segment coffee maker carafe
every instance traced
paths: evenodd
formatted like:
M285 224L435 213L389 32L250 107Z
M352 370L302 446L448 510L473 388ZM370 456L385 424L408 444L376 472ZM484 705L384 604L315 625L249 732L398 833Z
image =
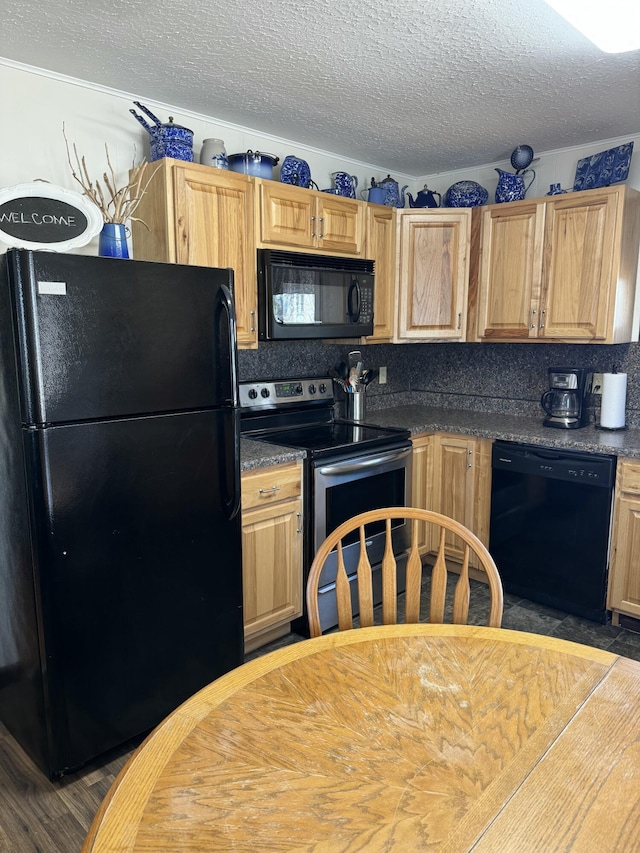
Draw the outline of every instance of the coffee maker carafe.
M588 415L585 403L586 394L590 392L593 374L582 368L549 368L549 390L542 395L541 404L547 415L543 422L543 426L569 429L584 427L588 422Z

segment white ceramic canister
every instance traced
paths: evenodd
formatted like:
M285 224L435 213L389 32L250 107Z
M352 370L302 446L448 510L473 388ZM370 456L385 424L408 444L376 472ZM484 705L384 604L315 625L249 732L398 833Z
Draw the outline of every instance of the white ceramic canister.
M212 167L222 169L228 169L228 161L224 143L221 139L211 138L204 139L200 155L200 163Z

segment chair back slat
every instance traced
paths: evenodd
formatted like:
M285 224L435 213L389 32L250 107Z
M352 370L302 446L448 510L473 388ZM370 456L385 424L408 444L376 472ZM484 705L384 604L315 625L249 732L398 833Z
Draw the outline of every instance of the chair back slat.
M468 624L468 619L470 596L469 571L470 549L466 543L464 547L463 561L459 577L455 588L452 620L454 624Z
M469 568L471 553L476 556L480 567L485 573L491 596L488 626L500 628L502 619L503 599L502 583L494 561L484 545L469 529L454 519L433 511L410 507L389 507L362 513L345 522L332 532L319 547L309 571L306 593L310 632L312 638L321 634L318 604L318 583L326 559L337 547L337 562L336 595L339 630L351 629L353 625L350 583L347 578L341 540L353 531L359 530L359 553L357 569L358 603L361 627L374 625L374 610L372 582L372 569L366 543L365 526L374 522L385 521L386 542L382 561L383 621L386 625L397 622L397 554L393 554L392 533L392 519L411 520L411 540L407 555L406 570L406 622L418 622L420 618L420 597L422 590L422 563L419 546L421 525L430 525L439 530L439 543L435 562L431 574L429 621L435 623L444 622L448 570L446 560L450 533L463 543L463 560L454 594L453 621L458 624L465 624L469 619L470 596ZM428 536L427 541L434 541L434 537Z
M445 556L445 538L446 530L443 526L440 531L439 543L436 560L432 570L430 600L430 608L429 621L433 623L442 623L444 620L444 611L448 572L447 571Z
M359 604L360 623L361 627L370 627L374 625L373 602L372 575L371 566L368 555L366 545L365 525L361 524L359 532L360 540L360 553L357 568L358 598Z
M382 620L383 624L397 624L397 563L393 552L392 537L392 528L391 519L387 518L385 524L386 535L385 542L385 549L382 562Z
M336 580L336 600L338 615L339 630L347 630L353 627L350 584L347 575L345 566L342 545L339 541L337 552L337 562L338 566Z
M405 590L406 600L405 621L409 624L418 624L420 615L420 605L422 581L422 563L419 551L419 538L421 523L417 519L413 519L411 530L411 543L406 568L406 579Z

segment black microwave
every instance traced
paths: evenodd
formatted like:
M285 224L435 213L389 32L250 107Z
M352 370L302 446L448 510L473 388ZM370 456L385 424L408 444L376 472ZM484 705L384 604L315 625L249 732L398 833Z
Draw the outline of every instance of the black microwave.
M276 340L338 338L355 338L371 335L373 330L374 260L335 257L266 249L258 249L258 331L260 340Z

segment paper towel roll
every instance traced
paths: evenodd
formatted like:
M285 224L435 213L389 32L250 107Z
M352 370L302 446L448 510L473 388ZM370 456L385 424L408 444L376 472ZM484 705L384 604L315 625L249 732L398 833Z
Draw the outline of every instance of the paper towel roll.
M603 373L603 380L600 425L604 429L619 429L625 427L625 413L627 378L627 374L621 373Z

